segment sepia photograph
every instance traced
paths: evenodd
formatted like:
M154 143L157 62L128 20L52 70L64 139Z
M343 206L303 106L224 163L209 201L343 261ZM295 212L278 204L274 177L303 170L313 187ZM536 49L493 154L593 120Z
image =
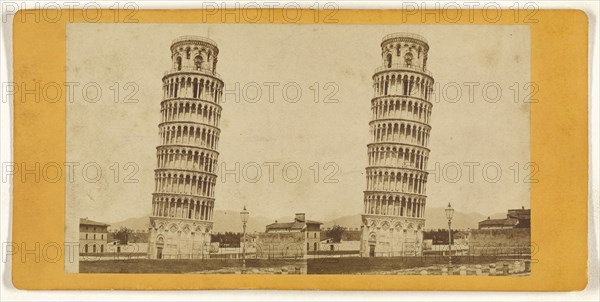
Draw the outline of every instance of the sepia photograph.
M66 78L79 92L66 102L66 162L74 163L83 176L66 181L65 241L77 243L78 250L64 260L64 272L75 274L335 274L386 275L530 276L536 250L531 234L530 184L538 181L538 168L530 159L530 105L538 88L531 82L531 28L519 25L179 24L68 23L66 34Z

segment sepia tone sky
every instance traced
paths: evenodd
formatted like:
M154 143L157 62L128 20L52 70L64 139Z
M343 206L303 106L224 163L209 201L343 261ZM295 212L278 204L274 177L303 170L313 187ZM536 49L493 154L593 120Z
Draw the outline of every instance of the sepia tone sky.
M429 41L428 67L437 82L431 124L427 207L444 207L449 201L459 211L480 213L487 216L521 206L529 207L529 185L525 181L531 171L525 167L529 160L529 104L522 101L526 95L524 88L530 77L530 34L527 26L460 25L441 26L375 25L263 25L145 24L69 24L67 28L67 82L78 82L73 98L67 103L67 162L79 162L72 182L67 183L67 215L108 222L146 215L150 212L154 180L163 73L171 67L170 50L171 41L182 34L207 36L216 41L220 50L217 69L230 93L224 97L221 126L219 167L238 172L218 173L215 210L240 210L245 204L253 215L276 218L304 211L309 219L325 220L362 212L368 142L373 70L382 64L380 43L383 36L395 32L412 32L423 36ZM96 180L95 167L99 167L102 173ZM301 173L298 182L292 182L297 176L297 167ZM95 101L97 88L101 92Z

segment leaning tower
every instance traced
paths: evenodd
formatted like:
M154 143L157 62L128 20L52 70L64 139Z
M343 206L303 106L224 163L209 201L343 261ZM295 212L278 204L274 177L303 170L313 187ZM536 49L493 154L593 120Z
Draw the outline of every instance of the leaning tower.
M367 187L364 193L364 206L362 218L361 256L389 256L420 255L426 200L427 164L429 156L428 142L431 128L429 124L432 106L429 100L434 80L426 68L429 47L426 39L417 35L405 33L396 33L385 36L381 44L382 54L382 66L376 69L373 78L374 96L371 101L372 119L370 123L371 143L368 144L368 165L366 169Z
M161 121L158 126L160 142L156 149L157 159L157 168L155 172L155 189L152 200L152 212L150 218L148 256L152 259L199 258L207 256L211 230L213 224L212 219L218 154L217 149L220 135L219 122L221 114L220 100L222 96L223 82L216 72L217 60L219 51L215 42L207 38L196 36L184 36L173 40L171 47L172 66L162 77L163 91L163 99L161 103Z

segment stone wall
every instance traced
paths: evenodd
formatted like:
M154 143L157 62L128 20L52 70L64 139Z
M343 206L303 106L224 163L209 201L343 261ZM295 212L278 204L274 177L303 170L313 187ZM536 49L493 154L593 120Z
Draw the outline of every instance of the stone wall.
M324 242L320 243L320 251L359 251L361 242L359 241L342 241L338 243L326 243Z
M530 228L516 228L514 229L483 229L471 230L469 238L469 253L472 255L506 255L529 254L531 253L531 241Z
M285 258L304 258L307 253L306 246L305 232L287 232L285 233L259 233L256 242L256 257L262 259Z

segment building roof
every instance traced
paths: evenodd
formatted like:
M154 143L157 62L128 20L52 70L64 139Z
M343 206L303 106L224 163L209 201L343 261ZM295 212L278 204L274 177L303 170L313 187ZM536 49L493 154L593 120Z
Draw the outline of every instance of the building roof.
M276 222L266 226L267 229L303 229L305 225L305 223L301 222L288 222L282 223Z
M109 224L98 222L90 220L87 218L81 218L80 221L80 225L84 225L101 226L110 226Z
M267 225L266 228L268 230L282 229L297 230L301 230L305 228L307 224L313 225L317 224L318 225L324 224L322 223L317 221L307 220L302 220L296 219L292 222L277 222Z
M507 212L507 217L503 219L490 219L488 216L488 219L483 221L479 222L479 228L486 227L516 227L523 228L529 227L529 225L531 210L523 207L520 209L509 209Z
M530 209L526 209L522 208L523 209L512 209L508 211L507 216L507 217L522 220L529 220L530 218Z
M317 221L307 220L306 219L306 223L309 224L318 224L320 225L324 223L322 223Z
M519 221L518 219L512 218L505 218L503 219L489 219L479 222L479 227L513 227L517 225Z

